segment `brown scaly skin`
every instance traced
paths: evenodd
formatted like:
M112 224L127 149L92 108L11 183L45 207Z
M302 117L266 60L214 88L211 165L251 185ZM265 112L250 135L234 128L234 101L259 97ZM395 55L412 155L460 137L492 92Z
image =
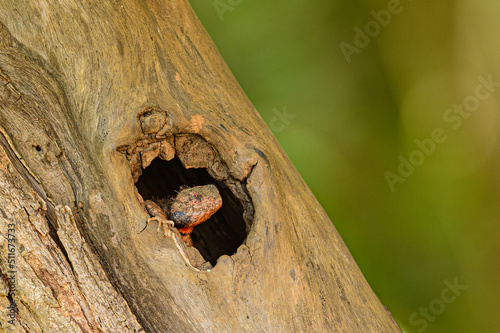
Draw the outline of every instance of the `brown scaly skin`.
M144 203L146 209L151 216L147 223L154 220L159 221L158 232L162 224L167 224L171 226L175 226L181 234L183 239L188 246L192 246L192 241L190 235L195 226L208 220L222 205L222 199L215 185L205 185L182 189L173 199L145 200Z

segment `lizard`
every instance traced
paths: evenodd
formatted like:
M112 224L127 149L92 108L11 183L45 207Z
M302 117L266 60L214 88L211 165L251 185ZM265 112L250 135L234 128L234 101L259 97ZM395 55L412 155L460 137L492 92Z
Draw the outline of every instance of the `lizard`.
M214 184L191 187L181 189L174 198L163 198L155 200L145 200L144 203L146 210L151 216L148 220L145 229L151 221L158 221L158 232L163 226L164 236L174 236L172 231L167 227L175 227L179 230L182 240L189 246L193 245L190 235L194 227L210 218L222 205L222 199L218 190Z

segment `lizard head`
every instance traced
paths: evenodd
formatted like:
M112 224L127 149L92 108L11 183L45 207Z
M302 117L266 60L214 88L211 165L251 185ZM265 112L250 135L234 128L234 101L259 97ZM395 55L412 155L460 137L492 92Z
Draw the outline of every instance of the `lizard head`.
M218 190L215 185L205 185L182 189L172 201L170 207L170 218L175 222L176 226L182 233L190 233L193 227L205 221L213 215L222 205L222 199Z

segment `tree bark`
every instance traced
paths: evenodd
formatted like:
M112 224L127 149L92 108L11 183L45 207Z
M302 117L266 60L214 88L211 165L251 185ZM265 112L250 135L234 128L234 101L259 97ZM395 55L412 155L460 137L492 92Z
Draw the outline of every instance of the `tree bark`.
M395 323L371 290L335 228L235 80L186 0L146 1L1 0L0 5L0 221L1 240L0 324L13 332L364 332L399 332ZM149 217L141 204L141 199L173 195L180 185L199 185L214 182L223 196L223 207L212 219L195 228L193 249L180 242L177 232L166 238L151 225L143 230Z

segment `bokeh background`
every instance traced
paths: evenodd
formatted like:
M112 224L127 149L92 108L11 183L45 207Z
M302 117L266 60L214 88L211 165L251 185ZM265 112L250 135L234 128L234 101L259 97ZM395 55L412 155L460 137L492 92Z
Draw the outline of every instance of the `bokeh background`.
M499 113L500 87L495 85L500 79L500 2L492 0L472 0L306 1L286 0L190 0L191 4L241 85L333 221L371 286L383 304L388 307L405 332L500 332L498 321L500 313L499 217L500 179ZM435 129L440 129L446 139L424 154L415 141L427 142ZM413 172L399 168L402 160L411 159L416 165ZM488 86L481 82L480 77L494 82ZM387 180L387 172L392 173L392 187ZM465 103L462 113L455 112Z

